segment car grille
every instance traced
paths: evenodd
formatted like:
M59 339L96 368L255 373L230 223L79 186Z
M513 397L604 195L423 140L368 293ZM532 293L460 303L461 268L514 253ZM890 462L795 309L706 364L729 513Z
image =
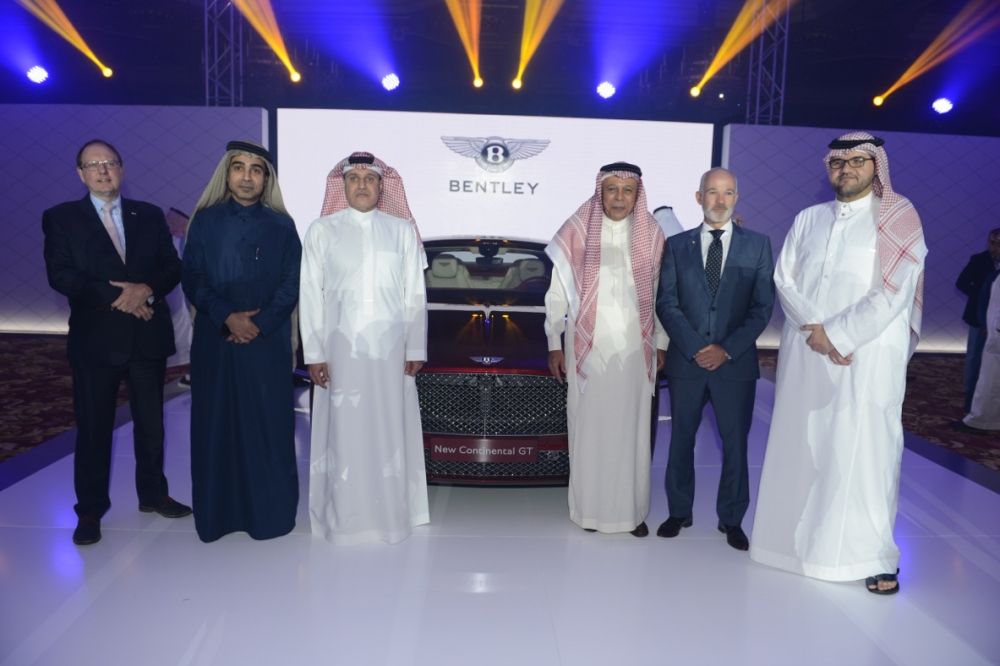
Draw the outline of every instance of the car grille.
M563 434L567 432L566 417L566 383L560 384L551 376L525 375L498 373L443 373L423 372L416 375L423 432L441 434L460 434L474 436ZM513 467L518 465L504 464Z
M564 483L569 474L569 457L567 451L539 451L537 463L483 463L452 461L432 461L430 448L425 448L425 460L427 476L431 480L438 479L460 481L465 478L478 480L516 482L520 480L537 483L544 480L560 481Z

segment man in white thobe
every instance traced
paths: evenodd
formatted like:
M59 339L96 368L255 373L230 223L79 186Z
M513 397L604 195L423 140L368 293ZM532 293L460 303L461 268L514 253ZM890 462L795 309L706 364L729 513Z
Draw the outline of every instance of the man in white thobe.
M979 298L979 320L986 337L980 364L980 368L970 410L963 420L957 423L964 427L955 428L962 430L985 431L1000 430L1000 271L995 271L984 281Z
M807 208L797 216L776 264L775 284L786 317L781 340L774 409L757 502L750 557L760 563L828 581L866 580L868 591L879 594L897 593L899 550L893 540L903 442L901 419L906 367L920 332L924 259L927 253L920 220L910 201L893 191L882 139L857 131L832 142L825 163L837 200Z
M651 451L649 427L655 374L661 368L668 340L654 313L655 292L664 239L662 231L648 210L639 167L620 162L604 166L596 178L595 192L561 228L545 251L554 263L552 283L545 299L546 313L545 329L549 342L549 368L558 381L568 381L567 410L570 468L568 501L571 521L589 531L629 532L638 537L648 536L645 520L649 512ZM565 354L561 336L565 332Z
M368 153L353 153L330 173L321 217L312 223L304 240L300 293L300 322L305 362L316 388L313 403L309 503L312 531L339 545L375 540L397 543L408 537L413 527L429 522L429 515L422 435L415 376L426 359L426 297L423 273L427 260L397 172Z

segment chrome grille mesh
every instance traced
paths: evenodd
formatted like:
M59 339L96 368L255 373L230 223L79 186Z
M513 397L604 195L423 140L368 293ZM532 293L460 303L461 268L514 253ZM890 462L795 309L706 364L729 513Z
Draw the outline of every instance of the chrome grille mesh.
M545 435L566 433L566 383L560 384L551 376L505 374L499 373L437 373L425 372L416 375L423 431L429 433L478 436L513 435Z

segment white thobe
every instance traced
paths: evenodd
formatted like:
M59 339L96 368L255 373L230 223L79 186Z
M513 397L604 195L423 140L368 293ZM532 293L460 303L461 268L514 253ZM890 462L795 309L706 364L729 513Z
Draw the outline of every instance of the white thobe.
M774 410L762 473L749 556L758 562L824 580L845 581L896 571L900 553L893 539L903 441L901 412L910 347L910 318L918 277L927 248L921 243L914 251L920 259L920 268L906 273L899 293L891 297L884 291L877 248L876 223L880 199L871 195L852 203L833 202L808 208L797 216L776 264L775 284L786 318L781 339ZM809 332L800 330L803 325L821 323L840 355L854 354L850 366L840 366L806 346Z
M411 223L378 211L362 213L350 208L317 220L309 227L303 246L299 310L305 363L327 363L330 378L327 390L316 386L313 399L309 503L312 531L339 545L378 539L394 544L408 537L412 527L429 522L422 434L415 378L404 374L405 362L426 360L426 297L423 274L426 262Z
M578 383L574 346L575 324L565 290L572 289L573 279L567 268L554 267L551 286L545 298L546 312L545 328L551 350L562 349L560 334L565 330L566 350L567 411L570 470L568 501L571 520L581 527L608 533L631 531L647 518L650 498L650 431L653 384L649 378L643 348L637 292L632 271L629 232L631 217L615 223L605 216L602 224L600 265L593 346L588 357L588 379L583 393ZM666 349L668 340L656 316L656 347ZM653 280L653 302L658 280Z
M971 411L963 420L968 426L985 430L1000 430L1000 278L996 278L992 284L986 318L986 332L987 336L983 351L979 374L971 406Z

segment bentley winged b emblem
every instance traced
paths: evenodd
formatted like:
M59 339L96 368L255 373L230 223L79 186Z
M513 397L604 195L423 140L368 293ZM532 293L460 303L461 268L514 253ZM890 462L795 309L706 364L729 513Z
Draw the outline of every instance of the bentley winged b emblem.
M550 140L526 139L506 139L498 136L482 137L441 136L443 143L456 153L466 157L474 158L479 166L488 172L495 173L504 171L511 167L516 160L521 160L536 156L544 150L549 144Z
M501 362L504 357L484 356L480 357L478 356L473 356L469 359L487 366Z

